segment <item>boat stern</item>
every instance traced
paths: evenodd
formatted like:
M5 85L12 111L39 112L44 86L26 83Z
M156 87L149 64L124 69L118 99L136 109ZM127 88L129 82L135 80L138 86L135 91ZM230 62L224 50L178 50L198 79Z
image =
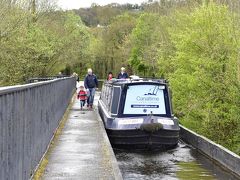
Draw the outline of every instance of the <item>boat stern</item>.
M135 149L166 149L174 147L178 144L179 136L179 132L180 130L178 124L178 120L175 118L150 117L139 117L137 118L117 118L113 121L115 121L115 128L106 128L109 138L111 143L114 148Z

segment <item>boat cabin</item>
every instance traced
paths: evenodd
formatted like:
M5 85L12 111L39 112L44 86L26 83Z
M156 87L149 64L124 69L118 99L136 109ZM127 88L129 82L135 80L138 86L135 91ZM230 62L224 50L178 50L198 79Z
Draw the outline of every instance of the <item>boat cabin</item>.
M116 80L107 82L103 85L100 99L102 104L107 112L109 116L116 117L121 117L142 116L152 114L156 116L171 117L173 113L172 112L169 89L165 80L145 80Z

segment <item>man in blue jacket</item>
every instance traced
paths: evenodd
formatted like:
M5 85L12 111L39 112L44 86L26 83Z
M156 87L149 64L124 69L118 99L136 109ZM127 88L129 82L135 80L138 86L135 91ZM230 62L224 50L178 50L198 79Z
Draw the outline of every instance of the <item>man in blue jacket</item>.
M125 79L129 78L128 74L125 72L125 68L123 67L122 66L121 71L118 75L117 79Z
M98 82L97 78L95 74L93 74L92 69L88 69L88 73L85 78L84 81L84 85L87 92L87 105L91 110L93 106L94 97L96 88L98 87Z

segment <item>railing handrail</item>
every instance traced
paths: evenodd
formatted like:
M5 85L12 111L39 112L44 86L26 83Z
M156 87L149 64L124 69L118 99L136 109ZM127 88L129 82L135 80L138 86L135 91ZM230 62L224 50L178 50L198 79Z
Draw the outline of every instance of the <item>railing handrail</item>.
M74 77L65 77L63 78L58 78L50 80L36 82L22 85L8 86L4 87L0 87L0 96L2 95L11 93L16 91L20 91L36 87L45 85L46 84L53 83L51 82L58 81L72 78Z

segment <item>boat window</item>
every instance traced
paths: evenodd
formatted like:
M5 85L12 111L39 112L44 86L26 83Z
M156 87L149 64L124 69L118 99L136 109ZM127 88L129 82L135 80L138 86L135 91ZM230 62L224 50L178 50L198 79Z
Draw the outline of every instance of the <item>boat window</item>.
M146 84L144 85L132 85L128 86L125 103L123 114L139 114L137 115L146 114L150 114L151 112L154 114L161 114L165 115L166 113L165 101L164 94L165 86L161 85L150 84Z
M101 98L104 104L106 103L106 86L104 86L102 90Z
M101 97L103 102L108 110L110 109L110 107L112 96L112 87L110 86L104 86L103 88Z
M110 108L112 96L112 87L108 87L107 98L107 106L109 110Z
M121 88L119 87L114 87L113 92L113 94L111 106L111 113L114 114L118 114L118 110L119 102L121 94L120 95L121 91Z
M105 86L102 87L101 95L100 96L102 100L105 98Z
M103 86L101 94L101 98L104 103L105 99L106 86Z
M108 86L106 86L105 89L105 93L104 104L107 105L108 91Z

